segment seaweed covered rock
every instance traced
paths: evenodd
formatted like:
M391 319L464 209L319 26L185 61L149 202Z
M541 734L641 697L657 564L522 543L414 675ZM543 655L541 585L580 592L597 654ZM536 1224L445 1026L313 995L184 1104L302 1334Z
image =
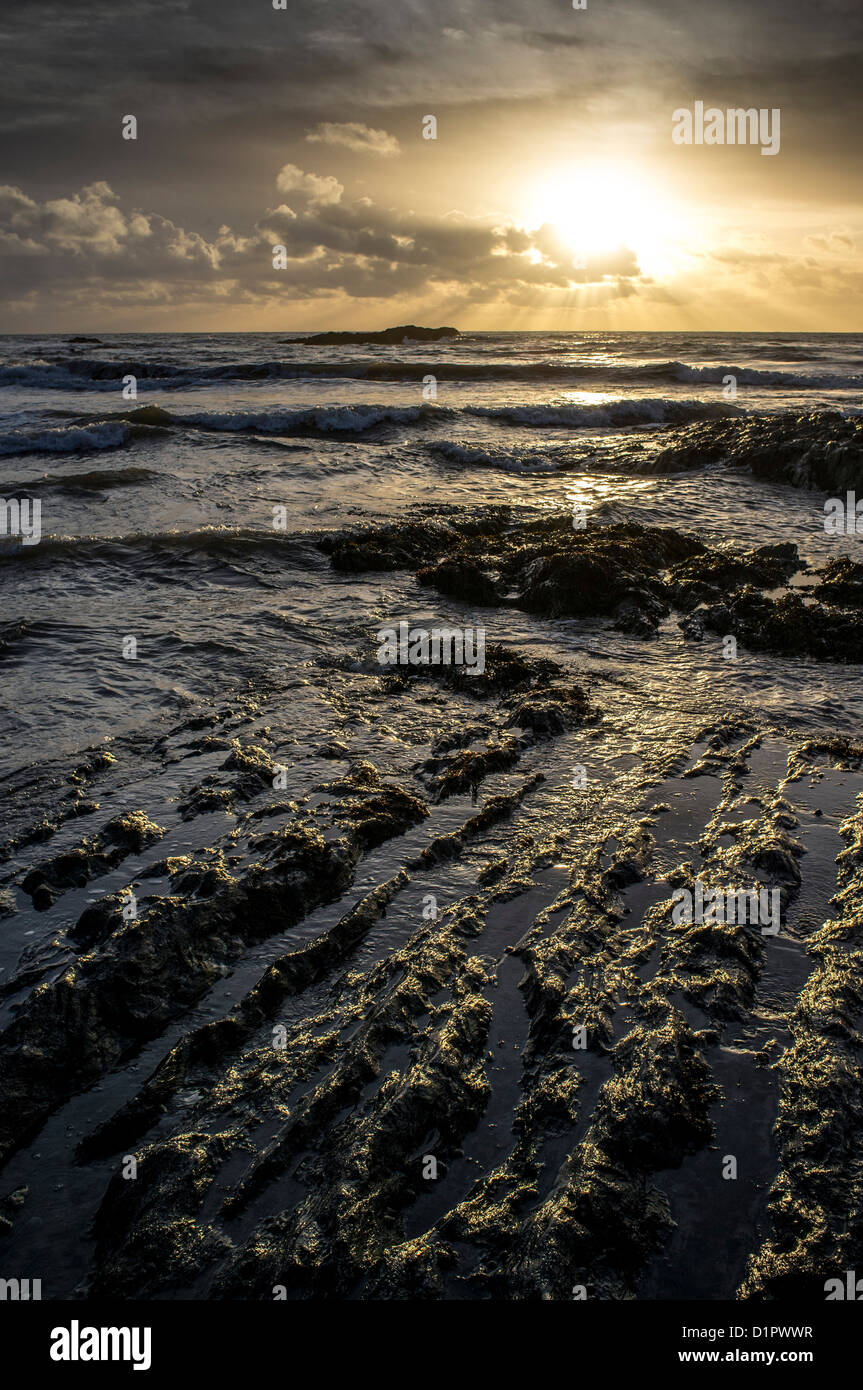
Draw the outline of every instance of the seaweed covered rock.
M707 608L700 615L703 626L721 635L733 634L752 649L797 657L809 657L839 663L858 663L863 661L863 630L856 614L817 604L807 604L799 594L790 592L777 599L769 598L747 585L723 602Z
M34 906L39 910L47 909L59 896L70 889L83 887L92 879L116 867L130 854L137 853L160 838L165 832L165 828L154 823L141 810L115 817L102 828L98 835L84 839L75 847L35 866L22 880L22 889L31 896Z
M405 522L365 528L355 532L343 532L319 537L317 541L318 549L330 556L334 569L351 572L388 571L400 569L413 569L439 551L445 551L455 540L455 534L447 527L432 523Z
M442 593L451 595L467 602L487 606L496 606L500 601L499 587L474 561L445 560L435 565L422 568L417 573L417 582L433 587Z
M538 737L551 737L597 717L584 690L576 684L565 686L555 684L539 690L518 701L506 722L506 727L517 727L531 732Z
M812 411L795 415L787 413L756 417L711 420L694 424L679 432L670 446L643 460L641 467L647 472L669 472L699 468L716 461L749 469L759 477L800 487L834 490L863 487L863 419L833 411Z
M847 607L863 607L863 563L851 560L847 555L830 560L822 573L819 581L812 590L814 597L826 604Z
M704 603L715 603L732 591L744 586L774 588L784 585L801 564L796 545L790 543L763 547L747 552L731 552L711 550L689 558L671 569L669 580L676 606L687 612Z

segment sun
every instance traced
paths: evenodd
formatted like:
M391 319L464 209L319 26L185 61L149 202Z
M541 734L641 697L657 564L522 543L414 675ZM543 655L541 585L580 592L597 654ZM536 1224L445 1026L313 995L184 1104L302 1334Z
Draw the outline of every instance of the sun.
M521 217L522 225L533 230L549 225L564 246L572 252L575 264L601 261L623 247L635 254L641 274L655 276L671 273L679 261L679 242L687 219L659 183L625 166L571 165L543 176L528 192Z

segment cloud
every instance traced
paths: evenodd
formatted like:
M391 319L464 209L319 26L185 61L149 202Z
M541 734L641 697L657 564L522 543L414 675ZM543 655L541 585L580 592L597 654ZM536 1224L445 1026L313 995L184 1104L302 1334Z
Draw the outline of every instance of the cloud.
M54 199L40 205L17 188L10 186L0 187L0 214L5 230L12 235L41 242L46 250L69 251L78 254L91 249L103 255L114 255L120 252L127 236L141 234L140 222L133 229L116 206L117 201L107 183L99 182L87 186L71 197Z
M86 282L94 275L108 281L155 273L208 273L218 268L221 256L219 244L210 242L196 232L190 232L159 216L134 210L125 213L119 199L107 183L96 182L71 195L39 203L15 186L0 186L0 263L20 281L29 275L25 267L16 263L35 254L41 258L38 269L30 272L37 285Z
M57 130L84 119L103 129L106 112L126 103L131 88L142 114L185 126L184 137L207 115L250 114L262 132L286 111L300 115L303 130L315 120L345 121L382 119L372 112L415 107L432 74L437 107L487 101L570 100L576 92L583 107L610 94L627 106L635 91L656 90L669 81L700 96L703 81L715 76L724 84L753 76L766 95L752 104L770 106L778 83L806 93L814 125L835 105L856 119L860 111L859 64L862 28L852 0L827 0L815 14L809 0L715 0L709 7L676 0L646 6L642 0L611 0L581 13L557 0L440 0L433 5L381 6L380 0L290 6L287 14L267 4L238 5L236 0L208 0L204 24L191 0L137 0L134 6L117 5L116 0L40 0L38 24L28 6L4 7L4 40L11 59L0 96L0 128ZM80 81L95 52L99 57L98 82Z
M276 184L279 191L285 193L295 193L310 205L324 205L339 203L344 189L333 176L320 177L314 174L304 172L293 164L285 164L277 176Z
M677 279L670 287L643 275L633 250L622 244L577 261L571 247L549 223L533 228L452 211L440 216L389 206L366 195L359 197L336 180L287 163L274 180L283 200L237 225L222 224L210 234L125 202L105 180L88 184L76 191L41 201L17 185L0 186L0 281L7 286L6 319L19 315L28 330L67 314L73 323L97 313L109 323L114 315L164 314L172 324L199 322L203 313L231 316L238 308L258 317L287 312L293 322L321 301L348 321L383 312L389 304L395 319L422 306L485 304L505 320L511 311L566 312L578 307L594 311L623 300L638 306L687 304L698 290L698 280ZM720 300L729 285L742 293L765 293L778 302L796 288L846 300L860 291L860 275L847 261L848 229L834 222L814 231L808 240L817 256L801 259L782 251L763 237L733 239L709 251L691 251ZM285 250L274 265L274 247Z
M265 306L338 295L357 300L424 296L433 291L520 303L525 293L570 295L583 286L601 286L618 298L638 293L642 282L634 253L621 246L576 266L570 249L558 243L548 227L531 230L451 213L437 218L381 206L367 197L344 198L345 188L335 180L285 164L276 178L277 189L292 200L262 212L250 228L238 231L225 224L210 239L154 213L125 208L108 183L92 184L69 196L40 203L15 186L0 187L0 278L15 286L19 296L33 289L48 302L55 296L85 294L92 301L152 304L161 289L175 310L206 297ZM285 246L284 267L273 267L275 246Z
M356 153L367 153L385 157L401 154L401 148L397 139L386 131L372 128L358 122L339 123L325 122L318 125L305 136L308 143L321 143L344 147Z
M686 0L603 0L580 13L563 0L451 0L382 7L379 0L327 0L278 12L271 4L208 0L205 24L192 1L40 0L37 23L29 6L6 6L2 35L11 60L0 93L6 189L0 198L0 270L17 278L17 303L37 304L40 326L51 323L54 304L78 295L92 316L114 302L163 303L164 323L174 327L185 302L284 306L324 297L377 295L385 300L447 286L440 303L531 302L567 307L581 292L609 299L624 287L633 323L650 290L628 248L578 268L554 233L489 225L534 179L583 160L643 165L646 174L686 188L683 200L709 224L715 207L731 207L739 225L768 229L768 248L743 247L724 262L706 259L710 228L673 282L703 286L700 325L726 320L724 286L757 288L756 300L737 311L739 327L764 314L765 286L777 289L776 316L798 314L787 293L789 273L813 274L799 254L815 257L835 302L810 300L806 325L851 324L854 248L843 242L846 217L859 249L861 213L856 134L863 116L863 16L852 0L826 0L816 11L809 0L717 0L705 7ZM702 98L717 106L782 107L783 145L780 161L724 160L720 152L672 149L669 112ZM341 179L304 170L320 146ZM339 170L362 155L365 183L355 191ZM421 140L421 115L429 110L439 117L440 141ZM289 267L278 274L271 267L274 240L290 246ZM121 140L121 115L138 116L139 142ZM483 217L446 219L453 204ZM277 195L267 198L274 170L282 166Z
M846 254L854 249L855 244L853 239L845 228L832 230L822 235L811 235L804 238L804 245L818 252L826 252L830 254Z

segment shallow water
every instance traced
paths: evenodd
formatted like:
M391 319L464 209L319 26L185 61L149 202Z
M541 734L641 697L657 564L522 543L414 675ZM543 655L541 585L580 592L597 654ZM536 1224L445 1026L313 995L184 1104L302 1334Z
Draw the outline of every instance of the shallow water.
M580 503L595 520L642 519L744 546L794 540L811 564L858 545L857 537L827 538L823 528L823 495L764 484L719 467L677 476L635 477L639 463L678 423L736 411L759 414L826 406L857 410L863 381L863 337L834 335L467 334L456 341L395 347L311 348L277 335L113 335L95 344L73 344L63 337L0 339L0 495L40 498L42 539L37 547L0 537L0 588L6 625L3 761L7 769L130 727L145 727L200 697L221 694L265 665L272 674L295 670L324 651L348 649L390 612L410 612L417 600L398 577L364 581L336 576L305 538L314 532L427 509L506 503L534 511L565 511ZM737 678L723 675L730 694L772 704L791 696L807 718L834 717L821 672L799 663L761 670L751 660ZM662 651L639 649L646 680L676 657L664 643ZM552 635L562 650L578 650L592 639L563 624ZM629 646L605 631L602 658L629 665ZM830 672L838 709L848 710L849 677ZM738 377L737 399L726 401L721 381L731 371ZM123 660L122 641L131 635L139 643L137 660ZM122 400L123 377L137 377L137 399ZM437 378L437 400L422 397L428 370ZM272 529L275 507L284 507L284 530ZM162 424L129 424L137 410ZM687 679L704 680L701 664Z

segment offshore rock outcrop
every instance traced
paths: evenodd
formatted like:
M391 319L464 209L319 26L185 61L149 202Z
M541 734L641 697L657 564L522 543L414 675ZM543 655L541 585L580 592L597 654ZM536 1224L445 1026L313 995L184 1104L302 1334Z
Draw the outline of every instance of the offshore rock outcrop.
M296 343L320 346L354 344L392 344L399 345L405 342L434 342L446 338L458 337L458 330L452 327L431 328L414 325L403 325L371 332L335 331L325 332L290 341Z
M829 561L822 573L818 584L813 587L813 596L825 603L858 608L863 606L863 564L852 560L845 555Z

